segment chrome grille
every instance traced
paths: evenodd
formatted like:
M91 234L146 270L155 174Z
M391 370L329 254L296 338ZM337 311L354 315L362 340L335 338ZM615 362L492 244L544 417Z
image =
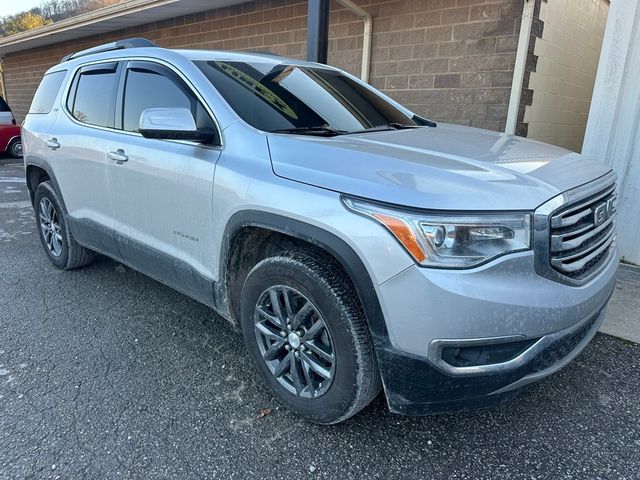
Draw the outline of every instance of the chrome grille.
M609 252L615 241L615 214L616 202L615 183L590 196L570 204L562 208L550 217L550 229L549 260L552 269L564 276L577 281L583 281L599 270L609 257Z

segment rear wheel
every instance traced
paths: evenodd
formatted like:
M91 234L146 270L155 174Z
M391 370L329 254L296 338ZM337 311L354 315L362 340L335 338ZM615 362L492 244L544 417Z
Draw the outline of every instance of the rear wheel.
M55 267L62 269L72 269L89 264L94 258L94 253L78 244L67 227L59 199L51 183L47 181L38 185L34 199L34 205L39 235L46 254Z
M7 151L11 157L18 158L23 157L22 143L20 138L15 138L17 139L12 140L8 146Z
M380 392L380 382L371 341L363 311L349 279L340 266L331 258L312 250L300 249L270 257L257 264L248 275L243 288L241 302L241 320L243 333L249 354L255 366L276 397L295 412L317 424L336 424L350 417L366 406Z

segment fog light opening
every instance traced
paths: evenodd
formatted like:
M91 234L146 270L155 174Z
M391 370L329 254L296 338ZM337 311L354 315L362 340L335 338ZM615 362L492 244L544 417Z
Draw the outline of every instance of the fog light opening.
M453 367L465 367L482 366L502 363L510 361L517 357L538 341L538 338L512 342L469 346L456 346L444 347L442 350L442 360Z

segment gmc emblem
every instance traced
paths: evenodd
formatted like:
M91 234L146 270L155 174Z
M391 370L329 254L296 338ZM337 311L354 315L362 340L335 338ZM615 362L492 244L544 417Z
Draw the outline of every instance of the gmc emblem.
M614 200L615 199L611 198L594 208L594 226L596 227L600 225L604 222L611 217L615 210L614 204Z

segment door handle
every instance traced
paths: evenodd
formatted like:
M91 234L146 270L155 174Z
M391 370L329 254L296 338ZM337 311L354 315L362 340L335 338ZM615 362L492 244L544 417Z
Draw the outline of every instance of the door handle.
M118 149L115 151L111 151L107 153L108 158L114 161L119 164L121 164L128 161L128 157L125 153L123 149Z
M44 142L47 147L53 150L55 150L59 148L60 147L60 143L57 140L57 138L53 138L49 140L45 140L45 142Z

